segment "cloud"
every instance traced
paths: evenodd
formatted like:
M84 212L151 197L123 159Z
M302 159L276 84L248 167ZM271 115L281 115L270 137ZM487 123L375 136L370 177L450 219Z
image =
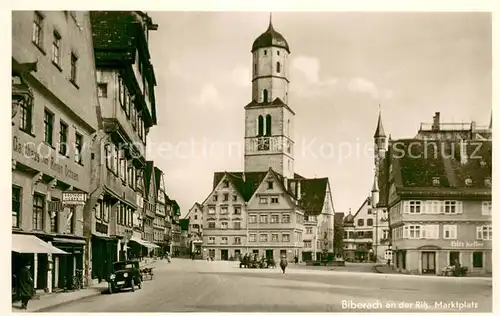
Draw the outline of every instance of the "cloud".
M206 84L202 86L200 93L196 96L191 98L192 102L199 107L205 108L208 107L221 109L224 108L223 101L222 103L217 89L213 84Z
M249 67L241 66L237 66L239 67L234 68L231 74L231 77L232 83L242 87L247 87L251 86L251 76Z
M379 92L375 84L371 81L367 79L358 77L359 78L354 78L350 80L348 84L348 88L350 91L369 94L370 95L375 99L379 99Z
M338 84L338 79L334 77L320 78L320 69L321 65L318 58L307 56L300 56L292 59L291 66L292 75L293 79L297 81L298 85L294 85L294 92L302 96L316 96L325 93L330 88Z

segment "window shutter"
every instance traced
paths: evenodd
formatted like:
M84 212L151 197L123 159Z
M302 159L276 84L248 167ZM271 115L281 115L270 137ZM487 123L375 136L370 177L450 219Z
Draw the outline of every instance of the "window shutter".
M482 240L483 239L482 236L483 238L482 233L482 228L481 226L477 226L476 229L476 237L478 240Z
M409 204L410 202L408 201L404 201L403 204L403 212L404 214L408 214L409 212Z
M409 238L409 228L408 226L404 226L403 229L403 238L405 239Z
M456 204L457 202L456 207L456 213L458 214L462 214L462 211L463 205L462 201L457 201Z
M420 226L420 232L419 239L427 239L429 237L428 234L428 230L430 229L429 225L424 225Z

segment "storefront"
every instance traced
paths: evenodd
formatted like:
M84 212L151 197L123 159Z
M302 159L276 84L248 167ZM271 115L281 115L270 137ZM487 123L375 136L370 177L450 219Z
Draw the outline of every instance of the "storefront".
M92 260L91 258L92 266L92 279L96 279L100 282L107 279L111 271L112 264L117 261L117 249L118 243L117 239L109 237L93 235L92 238Z
M67 290L72 289L75 283L75 278L78 270L81 271L81 275L83 276L84 270L84 263L85 241L83 238L77 238L73 239L67 238L53 238L52 244L68 253L66 256L56 257L54 260L54 272L52 276L52 285L53 289L63 289Z
M54 246L31 234L21 234L13 232L12 237L12 258L11 262L12 268L12 282L14 294L17 282L17 275L21 268L28 265L30 266L30 270L33 277L35 290L49 291L49 284L48 280L52 278L53 270L53 258L62 258L69 254L65 251Z

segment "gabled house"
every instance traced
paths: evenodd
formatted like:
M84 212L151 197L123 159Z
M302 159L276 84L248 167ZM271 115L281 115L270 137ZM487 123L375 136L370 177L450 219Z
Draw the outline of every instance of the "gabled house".
M175 200L170 200L171 210L172 214L171 219L172 224L171 227L172 242L171 243L171 252L173 256L178 256L180 255L181 245L181 238L180 217L181 213L180 208L178 204Z
M190 254L193 253L198 256L202 254L203 234L203 207L200 203L196 202L191 208L188 212L184 218L185 219L189 220L189 250Z

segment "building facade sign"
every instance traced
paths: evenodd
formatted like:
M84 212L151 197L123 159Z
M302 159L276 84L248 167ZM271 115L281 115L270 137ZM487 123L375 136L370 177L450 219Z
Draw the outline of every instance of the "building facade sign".
M451 241L451 247L454 248L482 248L484 247L484 243L481 241L467 241L453 240L455 241Z
M62 163L58 157L55 149L50 148L43 143L37 144L33 142L25 142L18 136L14 135L12 139L12 143L13 157L11 158L34 167L38 166L39 171L49 174L50 171L54 172L58 174L58 178L62 176L71 181L71 184L77 185L82 180L79 174L70 164Z
M64 205L85 205L85 203L87 199L87 193L80 191L63 191L62 194L62 201Z

